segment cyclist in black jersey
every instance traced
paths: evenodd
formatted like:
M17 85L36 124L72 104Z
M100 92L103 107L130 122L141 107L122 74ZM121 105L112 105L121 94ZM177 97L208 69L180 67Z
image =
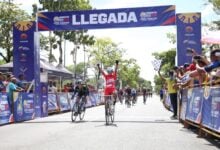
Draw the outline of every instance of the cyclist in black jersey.
M85 96L86 97L86 101L87 101L89 94L89 89L87 85L87 84L80 80L78 81L77 81L76 85L77 83L77 85L74 90L73 98L77 93L77 97L76 102L80 102L78 101L83 97L81 96Z

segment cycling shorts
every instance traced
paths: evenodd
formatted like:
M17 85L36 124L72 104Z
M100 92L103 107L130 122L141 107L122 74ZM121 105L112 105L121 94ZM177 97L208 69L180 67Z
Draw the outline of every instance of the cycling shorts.
M111 95L116 91L115 88L106 88L104 91L104 95L107 96L107 95Z

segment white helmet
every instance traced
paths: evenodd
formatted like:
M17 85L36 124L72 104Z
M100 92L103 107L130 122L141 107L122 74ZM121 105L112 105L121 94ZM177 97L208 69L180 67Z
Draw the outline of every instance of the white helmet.
M109 74L114 72L113 71L112 67L108 67L107 70L108 75Z

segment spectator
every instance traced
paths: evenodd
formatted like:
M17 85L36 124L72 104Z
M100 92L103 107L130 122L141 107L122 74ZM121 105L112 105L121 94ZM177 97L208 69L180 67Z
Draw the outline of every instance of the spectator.
M19 74L17 84L17 86L21 88L26 89L25 85L24 74Z
M173 71L169 71L169 78L164 78L160 73L160 68L158 72L158 73L160 77L166 84L168 89L168 93L170 97L171 102L173 109L173 116L171 116L171 119L177 119L177 88L176 84L177 82L174 76L174 72Z
M14 106L13 99L13 92L21 92L24 90L16 85L17 79L14 77L13 76L10 80L10 81L7 86L6 89L6 91L8 95L8 104L9 102L10 109L13 115Z
M4 92L5 90L5 86L3 81L3 77L4 78L2 73L0 71L0 92Z

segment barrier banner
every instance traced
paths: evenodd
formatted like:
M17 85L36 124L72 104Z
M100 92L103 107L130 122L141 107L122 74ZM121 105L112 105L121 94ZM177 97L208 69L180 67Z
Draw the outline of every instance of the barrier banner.
M203 88L197 87L198 88L188 89L188 100L187 104L186 119L187 119L193 122L197 123L201 123L202 112L203 100Z
M14 109L14 121L17 122L23 121L24 115L24 109L23 111L24 107L23 106L22 93L14 92L13 95Z
M41 116L44 117L48 116L48 87L47 83L41 82L41 110L42 108L41 112L42 112Z
M32 93L25 93L19 92L21 93L15 92L13 93L14 105L14 121L17 122L28 120L34 119L35 117L34 100L34 94Z
M68 99L68 97L67 93L59 93L58 95L57 93L59 103L59 107L61 111L71 110L70 109L70 105Z
M173 111L173 108L171 103L169 94L167 93L165 96L164 104L166 108L170 110L171 111Z
M201 49L201 13L182 13L176 15L177 34L177 65L179 66L184 64L185 63L191 63L192 61L192 53L187 53L187 49L193 49L199 54L201 54L202 50Z
M113 28L138 27L149 26L160 26L175 25L175 5L166 5L168 6L148 7L131 8L109 9L99 9L74 11L58 12L38 12L38 27L39 31L60 30L69 30L90 29Z
M48 112L54 112L59 110L58 103L57 102L57 98L56 94L52 93L48 93Z
M181 95L182 93L181 98L181 103L180 114L180 118L183 120L185 120L186 111L187 109L188 95L188 89L183 89Z
M96 106L98 101L98 94L93 92L90 92L89 96L90 106ZM89 106L88 105L88 107L89 107Z
M9 123L11 122L10 119L11 114L8 102L8 97L6 93L0 93L0 125Z
M34 94L32 93L19 93L22 95L23 105L23 114L24 112L23 116L23 120L29 120L34 119L35 115L34 104Z
M203 125L211 129L220 133L220 97L220 88L211 88L211 90L206 88L204 94L204 100L202 118L202 125Z

